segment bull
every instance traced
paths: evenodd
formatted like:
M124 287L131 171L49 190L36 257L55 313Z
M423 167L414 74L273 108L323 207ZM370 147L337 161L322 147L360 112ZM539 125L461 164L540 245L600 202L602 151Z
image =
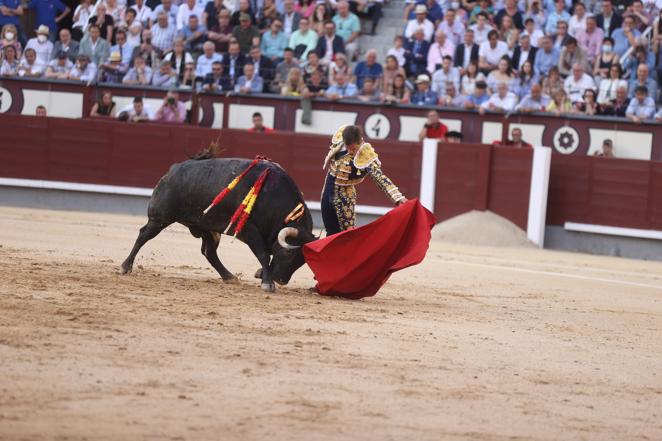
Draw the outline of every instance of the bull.
M304 264L301 245L314 240L312 217L295 182L279 165L269 161L261 161L251 169L228 196L205 215L203 211L217 194L250 165L251 161L246 159L213 158L204 156L173 165L157 184L148 205L148 223L142 227L130 253L121 266L121 273L126 274L131 272L135 258L142 246L171 224L179 223L187 227L193 236L202 239L201 252L225 282L233 282L237 278L221 262L217 254L220 239L228 224L232 215L257 178L267 168L271 169L247 223L237 238L247 244L261 265L255 277L261 278L261 289L270 292L276 291L274 282L283 285L287 284L294 272ZM303 204L305 214L295 221L285 221L289 214L298 204ZM233 234L232 228L227 234Z

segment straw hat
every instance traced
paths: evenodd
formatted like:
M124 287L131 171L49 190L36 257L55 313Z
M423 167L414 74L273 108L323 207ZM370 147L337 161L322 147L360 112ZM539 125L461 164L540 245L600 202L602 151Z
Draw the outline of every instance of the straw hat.
M49 27L45 25L40 25L36 31L37 34L49 35Z

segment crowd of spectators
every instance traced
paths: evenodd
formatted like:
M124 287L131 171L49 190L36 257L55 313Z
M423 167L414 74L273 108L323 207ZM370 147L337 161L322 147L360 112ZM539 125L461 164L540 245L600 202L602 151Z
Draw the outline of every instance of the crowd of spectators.
M73 11L59 0L0 0L1 58L0 75L161 87L165 89L188 88L219 93L267 93L306 98L324 97L328 99L472 109L482 112L539 112L626 116L636 122L662 117L657 83L662 72L662 57L658 56L662 39L661 0L511 0L407 0L401 30L383 60L374 48L359 48L360 17L367 21L368 34L377 32L383 0L82 0ZM19 17L28 9L34 9L38 29L21 29ZM649 26L653 28L651 43L641 35ZM60 27L60 21L71 16L72 27ZM631 57L622 58L632 46Z

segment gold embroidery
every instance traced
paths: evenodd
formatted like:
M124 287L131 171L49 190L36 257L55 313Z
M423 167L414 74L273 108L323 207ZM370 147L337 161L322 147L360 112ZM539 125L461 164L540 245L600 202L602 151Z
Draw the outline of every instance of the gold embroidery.
M361 170L365 169L373 163L376 162L380 165L379 163L378 156L371 144L367 143L363 143L357 152L354 159L353 163L355 167Z

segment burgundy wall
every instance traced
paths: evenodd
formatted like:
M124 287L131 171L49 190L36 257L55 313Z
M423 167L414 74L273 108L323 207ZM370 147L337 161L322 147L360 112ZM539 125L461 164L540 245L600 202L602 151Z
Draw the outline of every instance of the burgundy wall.
M266 156L281 164L293 176L308 200L317 201L323 184L322 162L328 150L329 137L297 134L289 132L263 134L231 129L217 130L179 125L129 124L106 120L77 120L10 115L5 115L0 121L0 176L6 177L143 187L152 188L173 163L182 161L219 138L225 157L253 157L258 154ZM385 140L376 146L386 172L409 198L418 197L420 182L421 149L419 143L403 143ZM374 186L369 183L361 187L359 204L387 206L389 200Z
M662 162L588 157L567 157L555 154L552 158L550 177L547 223L553 225L561 225L565 222L574 222L625 227L662 230Z
M267 156L284 166L297 182L309 201L317 201L323 184L322 162L328 148L329 137L281 132L262 134L230 129L218 130L178 125L132 124L103 120L79 120L33 117L7 114L0 119L0 177L38 179L152 188L173 163L186 159L219 137L224 156L252 157L258 154ZM552 155L547 224L562 225L566 221L662 230L662 162ZM435 213L440 221L473 209L494 211L526 229L531 171L532 151L475 144L439 144L437 167ZM422 153L420 144L384 140L375 143L386 172L409 198L419 197ZM361 186L359 204L389 206L386 197L370 182Z
M438 154L436 196L435 212L438 216L438 220L442 221L471 210L490 210L509 219L522 228L527 229L529 191L531 172L532 151L484 145L454 144L440 144Z

